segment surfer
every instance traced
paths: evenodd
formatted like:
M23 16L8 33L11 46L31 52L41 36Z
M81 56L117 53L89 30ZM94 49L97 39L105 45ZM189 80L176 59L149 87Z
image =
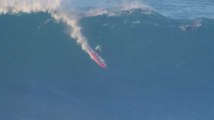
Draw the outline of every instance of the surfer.
M102 52L102 46L101 45L97 45L95 48L96 51L98 51Z
M104 60L94 51L93 52L93 48L92 50L89 46L88 53L93 60L102 68L107 69L107 66Z

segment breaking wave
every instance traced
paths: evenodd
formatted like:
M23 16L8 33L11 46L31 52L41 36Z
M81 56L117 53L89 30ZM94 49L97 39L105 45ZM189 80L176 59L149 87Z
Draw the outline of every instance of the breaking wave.
M117 6L114 6L114 8L102 7L98 7L90 8L86 10L78 9L70 7L66 7L68 6L68 4L72 6L72 1L60 0L9 0L2 0L4 1L0 1L0 14L14 14L25 13L40 12L44 12L48 13L57 21L62 22L67 25L70 29L70 31L69 35L76 40L76 41L81 47L85 52L89 54L91 48L88 42L87 43L87 38L83 35L81 31L81 27L79 24L79 20L84 17L95 16L101 15L105 14L111 16L119 15L122 11L128 11L134 9L141 9L146 13L151 14L151 10L147 7L141 3L135 1L130 3L128 3L124 2Z

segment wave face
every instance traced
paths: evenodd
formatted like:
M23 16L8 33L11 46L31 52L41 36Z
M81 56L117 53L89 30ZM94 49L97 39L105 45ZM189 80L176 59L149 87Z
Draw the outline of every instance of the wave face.
M66 120L75 120L84 119L103 120L116 119L121 120L128 119L132 120L153 119L163 120L170 119L201 119L214 118L213 113L213 104L214 55L213 41L214 35L214 20L210 19L180 20L170 19L154 12L135 8L121 11L103 12L98 12L92 15L88 14L78 20L78 26L82 28L77 33L82 34L93 49L98 44L102 45L102 51L100 53L108 63L108 70L102 70L81 51L71 39L77 40L76 36L71 38L67 35L72 29L64 22L58 23L52 15L41 12L37 13L12 15L8 14L0 16L0 46L1 50L0 53L1 59L0 66L0 119L26 120L41 119L51 120L55 119ZM68 29L65 30L66 25Z

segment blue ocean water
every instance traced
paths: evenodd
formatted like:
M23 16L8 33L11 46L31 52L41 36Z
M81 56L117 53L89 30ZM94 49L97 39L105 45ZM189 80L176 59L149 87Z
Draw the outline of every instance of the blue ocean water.
M156 10L163 15L174 18L178 19L187 18L189 19L205 17L206 18L214 18L213 12L214 10L214 1L210 0L174 0L141 0L143 1L154 9Z
M50 15L43 13L24 14L14 15L0 15L0 104L0 120L7 120L82 120L86 119L93 120L97 120L101 119L106 120L169 120L212 120L214 117L213 113L214 107L213 102L214 98L213 94L214 86L214 51L213 47L214 41L214 20L208 16L195 15L190 19L184 15L175 17L163 10L159 13L145 14L139 9L131 12L127 11L118 16L101 15L92 17L88 17L81 19L80 23L84 34L93 48L99 43L103 46L101 54L106 61L108 66L107 70L100 69L77 44L67 33L66 26L53 20ZM190 25L195 21L200 21L201 26L195 29L183 31L180 26ZM157 12L158 7L151 3L155 7Z

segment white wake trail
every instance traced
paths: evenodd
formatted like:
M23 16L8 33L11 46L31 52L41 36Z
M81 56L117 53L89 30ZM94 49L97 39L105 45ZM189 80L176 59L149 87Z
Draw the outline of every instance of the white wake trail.
M82 49L86 51L88 50L89 45L85 36L82 34L81 29L81 28L78 23L79 21L79 19L66 13L62 13L61 11L61 13L57 12L58 13L51 13L51 16L56 19L56 20L61 21L71 28L71 29L70 33L69 33L71 37L75 39L78 44L81 45Z

